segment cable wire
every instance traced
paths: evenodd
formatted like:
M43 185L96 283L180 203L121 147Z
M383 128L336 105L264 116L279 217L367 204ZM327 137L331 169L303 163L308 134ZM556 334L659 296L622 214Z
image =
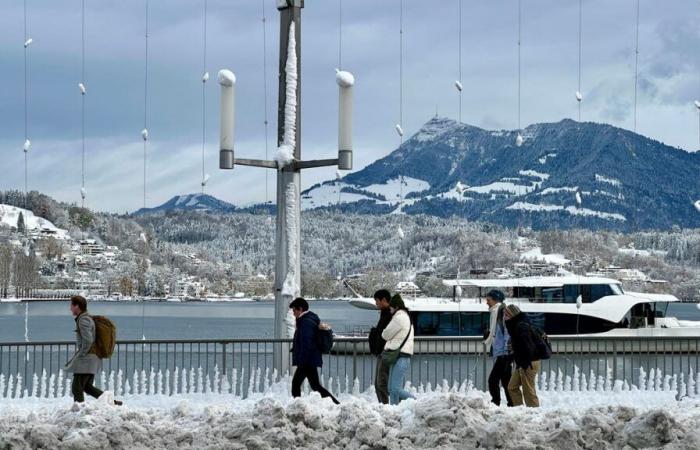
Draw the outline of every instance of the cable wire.
M207 14L208 4L207 0L204 0L203 25L203 44L202 93L202 164L201 187L203 195L205 191L205 156L206 134L206 90L207 72L206 68L207 56Z
M581 71L582 49L582 0L579 0L579 13L578 36L578 88L577 93L580 94L581 92ZM581 100L577 98L578 108L578 122L581 122Z
M459 49L458 54L459 68L458 66L459 74L459 81L462 86L462 0L458 0L459 6L459 32L458 45ZM459 92L459 122L462 123L462 90L460 87Z
M400 80L399 85L399 124L402 130L403 128L403 25L404 1L400 0L400 6L399 49L399 76ZM400 186L400 206L399 211L403 214L404 199L403 189L404 179L404 162L405 158L402 158L401 167L401 174L399 182ZM400 134L400 148L403 144L403 131ZM403 223L403 216L402 214L401 223Z
M518 103L517 107L518 109L517 113L518 129L520 132L521 128L521 21L521 0L518 0L518 39L517 43L518 47L518 65L517 69L518 73Z
M145 59L144 70L145 68L144 79L144 131L147 133L143 140L143 208L146 208L147 171L147 159L148 129L147 125L148 111L148 67L149 35L149 0L145 0Z
M267 51L266 36L266 23L265 0L261 0L262 10L262 20L263 42L263 87L264 109L264 124L265 146L265 160L267 160L269 156L268 122L268 97L267 74L267 59L266 55ZM265 174L265 204L269 204L269 183L268 172L266 169Z
M338 66L339 70L342 70L342 0L338 0L339 6L339 19L338 17L339 23L339 33L338 54Z
M28 186L28 153L29 149L27 143L29 139L29 119L28 100L29 96L28 55L28 41L29 43L28 27L27 0L24 0L23 6L24 14L24 139L25 137L24 146L24 203L25 209L27 208Z
M81 134L82 144L81 167L81 204L84 209L85 206L85 155L85 95L84 91L81 91ZM82 0L81 23L81 83L84 90L85 82L85 0Z
M638 77L638 66L639 44L639 29L640 7L640 2L641 1L637 0L636 5L636 23L635 46L635 65L634 88L634 124L633 129L636 133L637 127L637 99Z

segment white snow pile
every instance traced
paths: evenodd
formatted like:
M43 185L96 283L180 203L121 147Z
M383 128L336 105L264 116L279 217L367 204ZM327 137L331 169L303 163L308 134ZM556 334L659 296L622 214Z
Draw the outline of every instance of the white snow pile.
M97 401L89 399L82 407L63 400L40 400L0 404L0 448L24 449L37 448L65 448L98 449L146 448L153 449L190 448L268 449L278 448L335 449L518 448L522 449L641 448L700 448L700 403L694 400L652 405L639 401L636 406L602 404L582 407L571 403L537 409L497 407L490 403L488 394L473 390L465 392L453 391L419 394L417 400L407 400L396 406L379 405L371 391L360 396L342 395L338 406L314 393L294 399L281 392L273 395L261 394L246 400L224 395L185 396L177 398L124 397L125 406L110 406L111 395L107 393ZM578 395L584 403L589 396Z
M17 207L4 204L0 204L0 224L16 228L18 223L19 214L22 213L25 226L28 231L37 231L46 230L56 235L54 236L60 239L64 239L68 237L68 232L55 226L52 222L43 218L34 215L32 211Z
M569 213L570 215L593 216L603 219L612 220L627 221L626 217L617 213L612 213L593 210L586 208L546 204L534 204L526 202L516 202L506 208L506 209L517 210L522 210L532 212L546 212L561 211Z
M602 176L604 175L595 174L595 180L602 183L606 183L616 187L621 187L622 183L618 180L610 177Z
M543 261L549 263L561 265L565 265L571 262L561 254L543 254L540 247L536 247L524 252L520 254L520 259L524 261Z

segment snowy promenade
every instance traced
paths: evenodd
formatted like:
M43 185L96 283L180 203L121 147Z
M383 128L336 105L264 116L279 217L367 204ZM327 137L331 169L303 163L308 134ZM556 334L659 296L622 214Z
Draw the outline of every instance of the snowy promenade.
M184 448L279 449L296 448L328 449L333 448L443 449L454 448L546 448L571 450L581 448L700 448L700 400L689 398L679 401L668 391L542 392L540 409L496 407L490 404L488 394L472 389L440 387L417 394L417 400L408 400L397 406L378 405L371 389L363 394L341 394L339 407L313 393L296 400L290 397L287 379L268 387L264 393L253 393L246 400L232 394L213 393L165 395L125 395L123 407L110 406L111 393L107 392L100 400L89 399L81 408L73 406L70 398L37 398L3 399L0 403L0 449L49 448L142 448L147 449Z

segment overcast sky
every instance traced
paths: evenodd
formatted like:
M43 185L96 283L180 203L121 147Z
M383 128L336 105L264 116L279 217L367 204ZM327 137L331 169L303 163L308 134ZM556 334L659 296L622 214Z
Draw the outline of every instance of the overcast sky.
M87 207L116 212L133 211L142 205L143 178L144 62L145 0L86 0L86 163ZM155 206L175 195L200 191L202 165L203 0L150 0L147 205ZM28 189L41 191L61 200L79 203L81 170L80 82L81 64L81 0L27 0L30 55L29 137L33 143L29 154ZM238 205L265 201L265 169L218 170L218 116L219 88L214 76L221 67L233 70L237 77L236 153L241 157L265 157L262 0L208 0L207 69L213 78L206 84L206 171L212 175L206 192ZM641 0L639 47L638 133L693 152L698 149L698 114L692 103L700 94L700 0ZM356 170L395 150L399 140L393 128L399 117L399 0L342 0L342 66L356 77L354 136ZM487 129L517 128L517 0L462 0L462 120ZM577 117L578 0L522 0L522 125ZM458 94L453 84L459 75L459 0L404 0L404 53L403 128L410 136L434 114L458 119ZM635 17L636 0L583 0L582 119L633 129ZM307 0L302 15L302 154L305 159L334 157L337 150L337 92L334 70L339 64L339 0ZM23 0L2 0L0 10L0 189L23 189L24 94L23 55ZM269 120L268 145L270 156L275 151L279 17L273 0L264 0L267 17L267 85ZM305 170L302 177L303 187L334 177L334 168ZM269 193L274 193L275 174L269 170Z

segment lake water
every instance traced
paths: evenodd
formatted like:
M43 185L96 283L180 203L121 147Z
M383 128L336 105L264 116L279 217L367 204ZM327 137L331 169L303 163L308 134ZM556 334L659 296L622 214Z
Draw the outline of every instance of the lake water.
M272 338L274 306L271 302L172 303L158 302L95 302L90 303L91 314L109 316L118 327L118 339L139 339L144 335L149 339L199 339ZM74 339L74 324L67 302L29 302L28 328L30 341L70 341ZM343 301L313 301L310 308L320 316L322 321L330 323L338 333L355 326L367 327L375 324L378 317L375 311L358 309ZM24 342L25 322L25 303L0 303L0 342ZM669 305L668 315L687 320L700 320L700 313L695 304L679 304Z
M200 339L273 338L274 306L272 302L200 302L178 303L156 302L104 302L94 301L89 304L90 314L109 316L117 326L119 339L139 339L144 335L149 339ZM29 302L28 338L32 341L73 341L75 325L69 310L69 302L37 302ZM344 301L313 301L310 308L319 315L322 321L330 323L337 332L345 331L347 327L373 325L377 320L377 312L355 308ZM25 303L0 303L0 342L23 342L25 330Z

